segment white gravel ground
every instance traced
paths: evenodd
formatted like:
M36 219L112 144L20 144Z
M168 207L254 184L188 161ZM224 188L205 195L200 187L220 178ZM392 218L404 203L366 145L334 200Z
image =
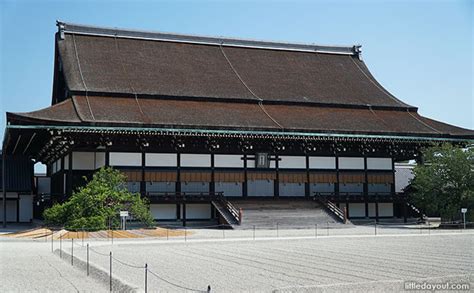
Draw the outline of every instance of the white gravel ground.
M108 287L104 284L91 279L87 279L83 271L78 270L56 256L51 251L51 244L48 242L28 240L22 241L0 238L0 292L108 292Z
M380 229L377 236L368 236L374 232L374 227L360 227L352 229L330 229L330 235L340 236L324 236L327 231L318 230L318 239L310 237L310 230L280 230L277 239L275 230L258 231L257 241L253 241L251 236L245 235L246 240L238 240L244 232L251 235L254 231L225 231L225 241L221 230L197 230L185 243L181 240L132 240L116 241L111 245L105 241L91 243L91 247L96 251L107 255L111 250L116 259L135 266L142 266L147 263L150 270L167 281L148 274L148 292L166 291L175 292L185 292L185 288L204 290L211 284L212 292L366 292L402 292L404 281L425 280L432 282L470 282L473 289L474 263L474 236L473 232L433 231L426 231L391 228ZM114 275L144 290L144 269L131 267L114 260L113 265ZM110 258L90 251L90 262L108 271ZM85 259L85 248L77 246L75 250L75 256ZM357 230L366 236L342 236L342 234L357 234ZM392 237L386 234L397 234Z

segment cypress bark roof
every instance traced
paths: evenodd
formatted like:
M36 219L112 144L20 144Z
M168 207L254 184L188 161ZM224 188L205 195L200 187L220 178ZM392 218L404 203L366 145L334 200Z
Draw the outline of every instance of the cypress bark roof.
M18 114L8 113L8 120L16 124L71 124L112 126L116 125L127 126L143 126L183 128L231 129L254 130L274 130L278 127L270 117L276 120L287 131L383 134L414 135L445 137L459 137L474 138L474 131L453 126L426 118L415 112L390 110L379 110L356 108L343 108L300 105L290 105L270 104L264 106L267 113L263 112L258 103L236 103L209 101L177 100L171 99L134 99L125 97L81 96L76 96L50 107L34 112Z
M108 126L125 125L152 127L176 127L220 129L277 130L292 131L413 135L444 137L474 138L474 131L457 127L423 117L417 113L417 108L404 103L385 90L375 79L361 60L359 47L335 47L190 36L89 27L60 23L56 41L57 47L55 73L55 82L63 81L68 94L63 99L53 98L54 105L45 109L28 113L7 113L8 121L13 124L43 124L104 125ZM61 90L55 90L53 94L57 96Z

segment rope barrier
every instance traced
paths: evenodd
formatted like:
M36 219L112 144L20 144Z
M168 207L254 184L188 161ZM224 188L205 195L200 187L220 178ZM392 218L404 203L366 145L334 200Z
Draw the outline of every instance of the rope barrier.
M113 256L112 255L112 259L123 265L133 268L139 269L143 269L146 267L144 266L140 266L132 265L118 259Z
M195 289L183 286L180 285L169 281L161 277L149 269L148 268L148 272L157 278L171 285L185 290L197 292L201 292L205 293L208 291L197 289Z
M89 247L89 249L99 255L106 256L106 257L110 257L110 255L109 254L105 254L97 251L95 250L91 247Z

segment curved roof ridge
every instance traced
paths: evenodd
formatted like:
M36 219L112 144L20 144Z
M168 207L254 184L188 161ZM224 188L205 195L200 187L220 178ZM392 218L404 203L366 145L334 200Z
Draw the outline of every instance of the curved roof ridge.
M184 34L155 31L151 31L127 29L86 25L57 21L58 30L61 37L66 33L78 34L124 38L141 39L201 44L220 46L246 47L253 48L279 50L300 51L333 54L353 55L360 56L360 45L345 46L327 45L321 45L306 43L258 40L251 39L211 36Z

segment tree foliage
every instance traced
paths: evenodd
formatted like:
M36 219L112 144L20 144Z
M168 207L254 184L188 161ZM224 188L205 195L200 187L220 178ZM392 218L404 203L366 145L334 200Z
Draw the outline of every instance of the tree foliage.
M141 198L139 194L128 192L125 177L120 171L109 168L102 168L94 174L92 179L84 186L79 188L67 201L61 204L56 204L44 212L44 217L47 224L63 226L68 229L75 230L84 228L96 230L106 229L110 222L115 228L120 224L119 211L123 210L127 210L132 217L148 226L153 225L153 218L149 210L149 205L146 199Z
M424 163L417 165L414 169L414 177L411 183L413 190L413 198L414 204L422 208L425 214L441 216L443 220L456 220L461 218L460 211L461 207L468 207L468 213L467 217L474 220L473 214L474 202L474 150L471 148L463 149L455 147L450 144L444 144L440 146L428 148L423 151L423 157Z

